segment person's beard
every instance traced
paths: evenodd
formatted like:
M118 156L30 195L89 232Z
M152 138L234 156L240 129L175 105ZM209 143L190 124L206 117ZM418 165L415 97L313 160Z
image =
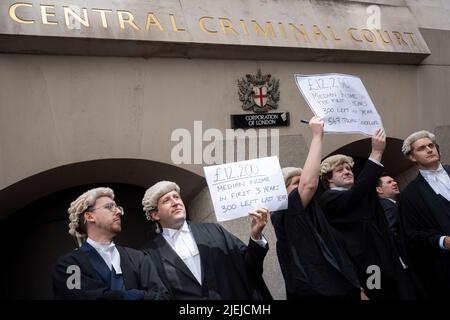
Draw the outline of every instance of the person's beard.
M110 231L114 234L116 235L120 233L121 231L121 223L113 223L110 228Z

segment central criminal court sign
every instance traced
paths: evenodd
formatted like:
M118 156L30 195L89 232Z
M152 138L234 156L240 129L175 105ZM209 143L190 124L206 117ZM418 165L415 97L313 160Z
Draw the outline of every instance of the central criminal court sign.
M57 37L57 38L139 41L154 43L158 47L163 44L179 45L189 45L204 50L204 46L229 46L262 48L266 47L290 49L347 50L353 51L410 54L425 57L429 51L407 7L379 6L380 28L376 29L368 27L367 3L340 1L248 1L232 0L224 1L190 0L132 1L82 0L17 1L5 0L0 3L0 36L43 37Z

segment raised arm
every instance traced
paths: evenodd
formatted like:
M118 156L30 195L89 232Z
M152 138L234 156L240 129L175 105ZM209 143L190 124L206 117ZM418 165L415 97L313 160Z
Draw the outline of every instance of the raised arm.
M371 153L369 157L379 162L381 162L382 157L384 150L386 146L386 137L384 131L380 128L375 131L375 132L372 137L372 149Z
M314 195L317 189L319 181L323 138L323 120L317 116L311 118L309 123L312 133L312 138L308 154L300 179L298 190L303 206L305 209Z

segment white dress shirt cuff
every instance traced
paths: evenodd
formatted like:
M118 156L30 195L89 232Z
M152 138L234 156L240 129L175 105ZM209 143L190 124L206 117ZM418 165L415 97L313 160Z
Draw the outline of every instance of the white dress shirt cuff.
M441 249L446 250L445 248L444 241L446 236L441 236L439 240L439 245Z
M264 248L266 247L268 242L265 238L263 234L261 238L262 239L256 240L251 237L252 240L259 245Z
M385 166L378 161L370 157L367 159L370 160L378 165L382 167L383 167Z

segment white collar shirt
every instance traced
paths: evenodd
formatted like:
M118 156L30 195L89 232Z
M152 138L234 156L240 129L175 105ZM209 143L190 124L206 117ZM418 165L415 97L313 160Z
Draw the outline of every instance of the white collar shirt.
M186 265L195 277L200 284L202 284L202 278L201 263L199 251L196 243L188 224L185 221L182 227L178 231L177 229L163 228L162 234L165 239Z
M437 170L419 170L421 174L431 187L437 195L438 193L450 202L450 178L441 163Z
M120 255L114 243L112 242L108 244L102 243L97 242L87 237L87 242L96 250L103 259L111 271L113 266L116 274L122 274L120 263Z

